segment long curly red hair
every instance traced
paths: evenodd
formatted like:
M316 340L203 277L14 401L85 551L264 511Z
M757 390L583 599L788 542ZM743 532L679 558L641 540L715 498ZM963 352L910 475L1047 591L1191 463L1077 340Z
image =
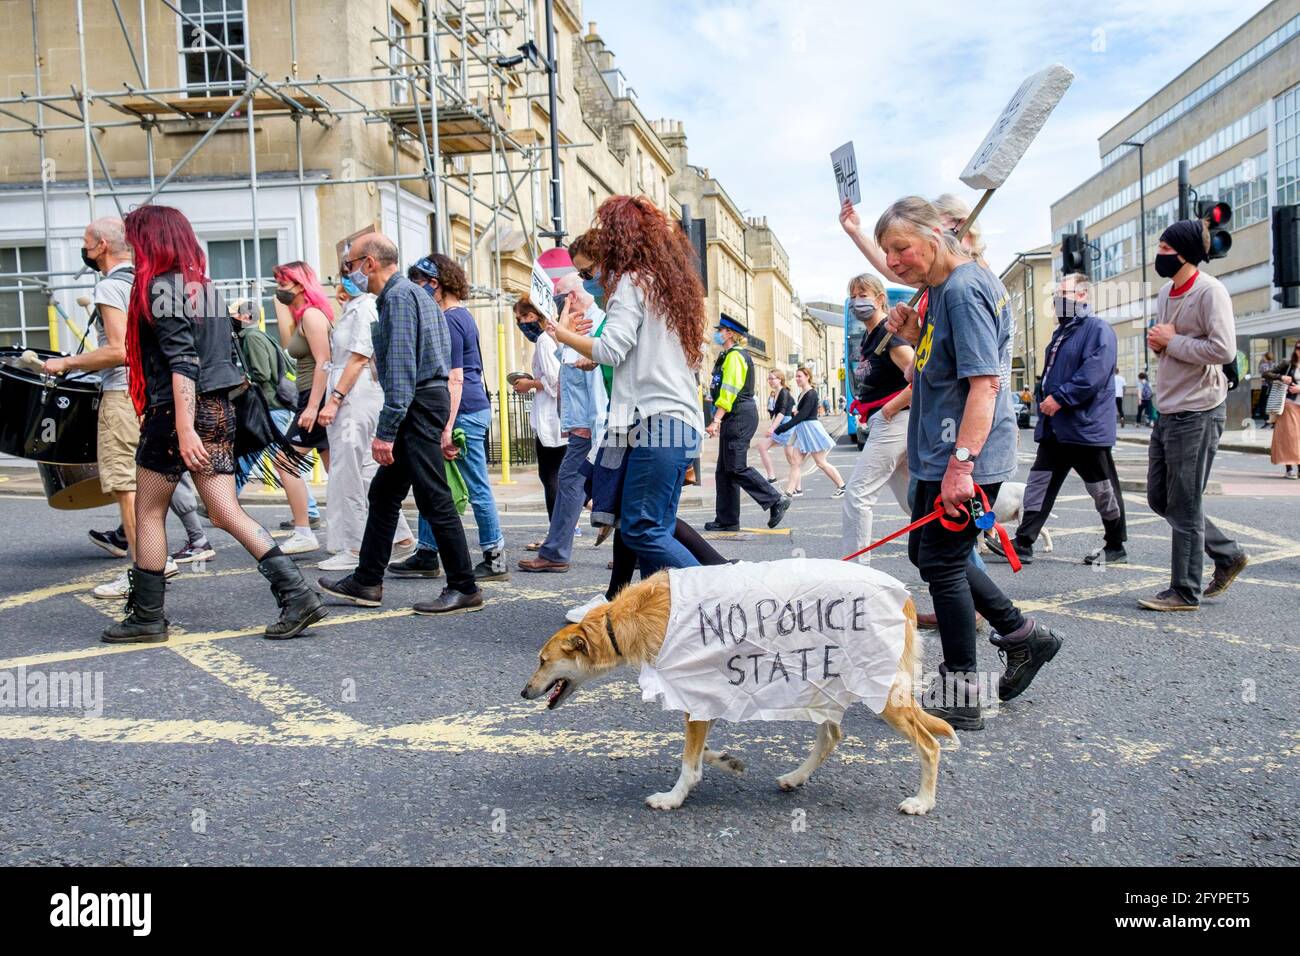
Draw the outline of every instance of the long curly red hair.
M691 369L698 369L703 361L703 341L705 333L704 290L699 274L698 259L683 230L644 196L614 196L602 203L596 214L596 227L586 236L592 243L595 261L600 270L600 280L607 296L611 296L623 275L632 275L645 294L652 309L661 315L679 340Z

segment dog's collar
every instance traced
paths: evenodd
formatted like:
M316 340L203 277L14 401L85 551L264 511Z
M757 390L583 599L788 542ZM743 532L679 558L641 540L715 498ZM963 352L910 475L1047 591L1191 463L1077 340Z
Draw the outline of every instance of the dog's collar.
M617 656L622 656L609 615L605 615L605 630L610 641Z

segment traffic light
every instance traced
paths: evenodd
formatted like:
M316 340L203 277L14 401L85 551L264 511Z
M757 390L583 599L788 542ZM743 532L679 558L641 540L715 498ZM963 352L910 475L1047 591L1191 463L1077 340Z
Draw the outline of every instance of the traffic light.
M1216 259L1225 257L1232 246L1232 236L1226 227L1231 220L1232 212L1229 204L1208 199L1197 200L1197 218L1206 222L1210 233L1210 247L1207 259Z
M1283 290L1273 298L1287 308L1300 307L1300 205L1292 204L1274 207L1272 219L1273 258L1273 285Z
M1087 236L1076 233L1065 233L1062 237L1062 248L1061 271L1062 275L1067 275L1073 273L1082 273L1086 276L1090 276L1090 249L1087 243Z

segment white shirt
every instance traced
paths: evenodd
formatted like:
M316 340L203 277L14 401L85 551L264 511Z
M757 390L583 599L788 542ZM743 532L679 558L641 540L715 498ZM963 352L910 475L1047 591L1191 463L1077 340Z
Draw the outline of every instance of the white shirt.
M1126 385L1126 379L1120 374L1114 374L1115 398L1123 398Z
M559 383L560 363L557 357L557 343L549 333L543 332L534 344L532 375L541 385L533 394L530 422L535 434L544 447L560 447L566 444L561 431L559 411Z

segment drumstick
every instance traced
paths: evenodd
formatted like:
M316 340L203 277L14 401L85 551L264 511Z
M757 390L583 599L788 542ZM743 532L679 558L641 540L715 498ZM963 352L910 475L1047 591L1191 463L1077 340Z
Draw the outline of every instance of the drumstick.
M20 366L30 371L41 374L44 374L44 363L33 350L28 349L23 352L19 359Z

